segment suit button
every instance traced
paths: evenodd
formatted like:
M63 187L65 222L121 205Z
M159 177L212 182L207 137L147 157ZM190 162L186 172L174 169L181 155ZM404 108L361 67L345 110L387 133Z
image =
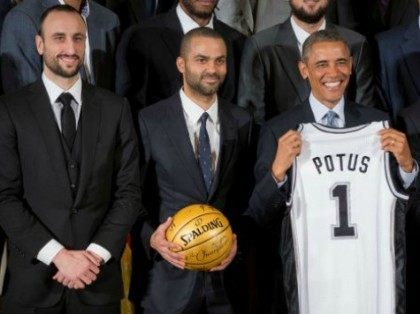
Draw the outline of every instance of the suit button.
M77 214L78 213L78 209L76 208L72 208L71 211L72 214Z
M71 169L75 169L76 167L76 165L74 164L69 164L69 168Z
M76 188L76 185L75 184L71 184L70 186L72 189Z

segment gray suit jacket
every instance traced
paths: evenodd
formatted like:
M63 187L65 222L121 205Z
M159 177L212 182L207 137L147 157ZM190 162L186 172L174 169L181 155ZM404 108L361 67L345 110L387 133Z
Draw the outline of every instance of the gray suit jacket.
M25 0L11 10L7 15L3 25L2 38L0 48L2 67L2 78L4 90L6 92L12 91L35 81L40 78L42 71L42 60L36 49L35 42L35 36L37 33L39 20L43 12L51 6L59 4L58 0ZM118 37L119 21L117 16L109 10L92 1L89 1L90 13L87 19L89 42L90 44L93 75L96 85L105 88L112 90L114 89L114 56Z
M274 116L304 101L308 98L310 91L309 85L301 76L298 69L298 62L300 58L298 43L289 20L283 23L260 32L249 38L246 42L242 58L238 92L238 104L253 113L255 121L260 124ZM370 56L367 42L363 36L353 31L327 23L327 29L336 29L346 39L350 46L353 59L353 74L347 92L348 99L355 101L364 105L373 105L373 81Z
M238 0L234 1L230 0L219 0L216 9L215 13L218 19L223 22L242 33L245 35L249 35L253 33L254 29L253 6L252 0Z
M290 0L259 0L255 12L255 33L283 22L289 18L291 10L289 4ZM354 15L352 6L351 4L352 0L330 0L327 15L327 20L332 23L355 30L357 26Z

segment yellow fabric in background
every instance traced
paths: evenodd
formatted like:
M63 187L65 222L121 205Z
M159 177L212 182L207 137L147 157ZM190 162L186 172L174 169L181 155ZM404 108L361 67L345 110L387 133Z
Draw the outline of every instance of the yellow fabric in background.
M125 247L122 257L120 262L121 266L122 275L124 291L124 299L121 300L121 314L134 314L134 308L133 304L129 301L128 297L129 291L132 268L132 252L128 241L127 240Z

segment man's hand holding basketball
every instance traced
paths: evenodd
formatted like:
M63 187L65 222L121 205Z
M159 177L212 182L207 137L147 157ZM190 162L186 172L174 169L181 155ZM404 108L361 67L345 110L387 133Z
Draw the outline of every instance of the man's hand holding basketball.
M232 246L231 250L229 254L218 266L214 267L209 270L211 272L217 271L221 271L225 269L231 263L235 257L237 253L237 238L235 234L233 234Z
M151 247L157 251L164 259L176 267L183 269L185 268L185 257L181 254L176 252L182 249L179 245L169 241L167 241L166 236L166 231L172 222L172 217L169 217L165 222L160 225L152 235L150 239L150 243Z

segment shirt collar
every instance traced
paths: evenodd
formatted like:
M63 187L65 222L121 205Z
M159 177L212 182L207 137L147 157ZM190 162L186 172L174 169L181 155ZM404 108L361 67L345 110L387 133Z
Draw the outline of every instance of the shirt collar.
M45 74L43 72L42 76L42 80L47 91L49 98L51 104L56 103L57 98L64 92L69 92L73 97L77 103L77 104L82 105L81 98L82 86L82 82L80 78L80 74L77 80L69 90L64 90L48 78L47 78Z
M89 16L90 12L90 6L88 0L86 0L82 2L82 5L80 11L79 11L83 18L85 19ZM65 4L64 0L59 0L59 2L62 6L63 5Z
M176 12L181 24L182 30L183 28L183 33L185 34L191 30L197 28L201 27L198 23L193 20L181 7L178 3L176 8ZM214 14L213 14L209 22L205 27L208 27L212 29L214 28L213 23Z
M311 93L309 99L309 103L312 111L314 115L316 124L317 123L322 123L322 120L326 113L330 110L331 110L338 114L339 119L344 122L345 121L344 110L344 97L341 98L338 103L335 107L331 109L326 106L323 104L317 99L315 97L311 91Z
M298 45L300 50L301 50L302 46L305 41L310 35L311 34L307 32L297 24L294 17L292 15L290 19L290 20L292 27L294 33L298 41ZM324 30L326 27L326 22L325 17L323 21L323 22L318 30Z
M209 120L216 125L218 122L218 100L217 96L214 103L210 107L207 111L204 110L186 95L182 88L180 91L180 95L182 107L184 112L190 121L194 123L197 123L204 112L207 112L209 116Z

